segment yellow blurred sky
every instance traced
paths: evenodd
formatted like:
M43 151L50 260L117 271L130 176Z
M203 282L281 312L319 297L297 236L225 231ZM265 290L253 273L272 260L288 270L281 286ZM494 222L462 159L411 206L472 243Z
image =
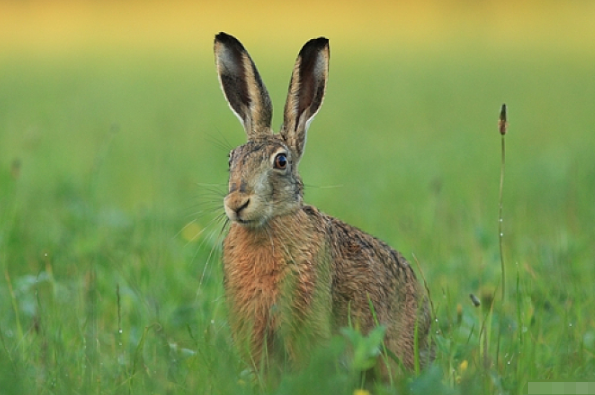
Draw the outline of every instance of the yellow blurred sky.
M286 44L293 50L310 37L324 35L332 39L334 45L360 47L398 41L400 45L420 48L438 46L471 37L497 48L519 48L533 46L579 51L593 50L595 39L595 1L514 1L510 0L404 1L347 0L253 1L123 1L75 0L34 1L0 0L0 53L30 53L58 55L74 51L113 48L148 50L166 49L188 51L200 48L210 53L211 48L202 41L210 41L217 31L226 31L244 40L279 48Z

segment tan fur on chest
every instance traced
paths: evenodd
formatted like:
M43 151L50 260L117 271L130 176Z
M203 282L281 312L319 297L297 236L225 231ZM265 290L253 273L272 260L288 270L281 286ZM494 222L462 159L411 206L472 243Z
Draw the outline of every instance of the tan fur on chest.
M256 315L257 311L268 312L277 301L282 280L288 275L288 266L281 251L281 246L275 250L273 241L263 234L259 234L239 226L233 226L226 240L224 252L224 270L226 278L226 288L234 306L234 313L244 316Z
M226 296L230 312L230 324L236 342L249 353L253 360L260 357L263 347L272 348L281 348L284 353L295 354L295 347L292 343L299 333L316 332L318 337L326 337L330 331L328 321L331 309L330 282L328 259L321 234L317 229L308 226L307 217L298 216L299 223L295 223L295 218L291 221L275 221L266 229L256 230L233 224L224 243L223 258ZM281 340L278 345L274 344L276 339Z

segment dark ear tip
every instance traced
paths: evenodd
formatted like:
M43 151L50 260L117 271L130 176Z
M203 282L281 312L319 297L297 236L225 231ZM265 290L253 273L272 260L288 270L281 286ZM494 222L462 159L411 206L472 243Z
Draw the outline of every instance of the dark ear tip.
M228 41L231 36L224 32L219 32L219 33L215 35L215 42L223 42Z
M227 46L238 46L242 48L243 48L242 44L235 37L224 32L221 32L215 35L215 43L220 43Z
M318 52L329 48L329 40L324 37L319 37L310 40L303 46L301 50L299 55L302 56L306 55L307 53Z
M319 38L311 39L310 42L314 42L315 44L316 45L320 47L328 46L329 44L329 39L328 39L325 37L317 37Z

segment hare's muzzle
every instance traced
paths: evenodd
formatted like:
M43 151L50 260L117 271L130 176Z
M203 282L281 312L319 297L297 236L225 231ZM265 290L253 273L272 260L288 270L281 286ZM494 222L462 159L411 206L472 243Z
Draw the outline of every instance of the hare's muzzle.
M252 214L251 196L237 192L232 192L226 196L224 200L224 206L226 214L230 220L246 225L256 221L252 218Z

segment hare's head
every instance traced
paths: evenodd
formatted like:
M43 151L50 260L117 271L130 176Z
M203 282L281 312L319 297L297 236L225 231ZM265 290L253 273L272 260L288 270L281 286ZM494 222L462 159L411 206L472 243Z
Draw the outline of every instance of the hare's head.
M303 185L298 172L298 165L304 150L308 126L322 104L327 80L329 56L328 40L324 38L313 39L306 43L298 55L291 78L281 131L275 135L271 129L272 107L268 93L252 60L242 44L232 36L220 32L215 38L215 54L218 73L223 92L232 110L241 121L248 138L247 143L232 150L229 157L229 190L224 200L225 211L229 219L245 226L258 227L265 225L271 218L291 213L302 205Z

